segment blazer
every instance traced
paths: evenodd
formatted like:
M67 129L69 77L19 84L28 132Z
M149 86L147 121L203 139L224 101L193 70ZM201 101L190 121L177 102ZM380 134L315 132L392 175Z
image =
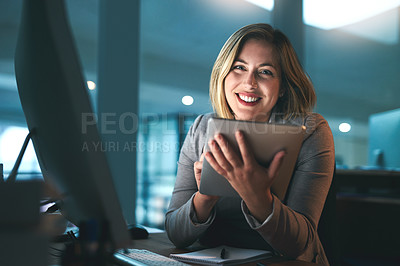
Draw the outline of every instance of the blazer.
M306 126L306 131L293 174L285 199L281 201L274 195L273 212L263 223L259 223L248 211L246 205L241 199L221 197L215 206L208 220L202 224L197 221L193 205L193 196L198 190L194 174L194 163L199 160L206 142L207 121L213 114L202 115L198 116L189 131L182 146L178 163L177 177L170 204L165 217L165 228L169 238L178 248L186 247L198 240L206 246L228 245L247 248L266 249L292 258L329 265L322 245L318 237L317 228L319 220L332 179L334 167L334 145L331 130L326 120L320 114L310 113L303 117L287 121L283 119L277 114L272 113L269 123L278 123L300 125Z

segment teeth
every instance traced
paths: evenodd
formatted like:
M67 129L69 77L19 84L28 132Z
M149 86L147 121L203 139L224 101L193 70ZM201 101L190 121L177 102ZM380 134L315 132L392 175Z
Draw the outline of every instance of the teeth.
M246 102L254 102L258 100L258 98L245 96L239 94L240 99L241 99Z

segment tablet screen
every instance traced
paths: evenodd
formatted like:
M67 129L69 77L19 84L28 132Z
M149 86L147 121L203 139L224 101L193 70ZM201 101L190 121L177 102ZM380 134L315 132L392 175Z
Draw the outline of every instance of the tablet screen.
M257 161L263 166L268 167L275 154L281 150L286 150L286 155L284 158L280 169L271 189L274 194L281 200L283 200L292 176L297 157L304 138L305 128L304 126L265 123L250 121L232 120L217 118L210 118L208 122L207 135L207 143L210 138L214 138L215 134L220 133L226 138L228 142L240 155L234 132L238 130L242 131ZM202 194L219 196L239 197L238 193L234 190L227 180L213 169L206 159L204 159L201 178L200 191ZM205 151L209 151L208 143L206 144Z

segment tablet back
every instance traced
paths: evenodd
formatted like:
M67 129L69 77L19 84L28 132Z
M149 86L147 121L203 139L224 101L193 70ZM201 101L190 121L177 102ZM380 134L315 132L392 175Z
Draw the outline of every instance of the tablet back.
M244 134L249 146L258 162L263 166L268 167L275 154L279 151L284 149L286 153L280 169L276 178L272 186L272 191L280 200L284 199L288 186L290 182L299 151L303 141L305 130L305 126L299 126L263 123L250 121L232 120L217 118L210 118L208 122L207 135L207 143L210 138L214 138L215 134L220 133L225 137L230 145L240 154L235 136L236 130L241 130ZM206 159L204 159L201 179L200 190L201 194L234 197L239 197L238 193L234 190L226 179L215 171ZM208 143L206 144L205 151L209 151Z

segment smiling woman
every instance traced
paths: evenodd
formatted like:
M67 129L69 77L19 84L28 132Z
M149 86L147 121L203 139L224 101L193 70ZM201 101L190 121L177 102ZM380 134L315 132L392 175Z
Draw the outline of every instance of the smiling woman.
M251 24L238 30L229 38L220 51L213 68L210 81L210 96L215 114L202 115L197 118L188 133L182 147L178 165L177 177L170 205L166 214L165 227L171 241L178 247L185 247L199 240L202 244L211 246L226 245L248 248L265 249L294 258L327 265L328 263L323 247L318 237L317 228L323 206L332 180L334 165L334 148L331 130L325 119L317 113L311 113L316 98L313 86L300 64L292 46L284 34L267 24ZM213 116L229 119L244 120L302 126L306 126L306 132L286 196L282 201L270 190L285 157L285 151L277 152L267 167L256 161L244 135L238 131L235 135L240 151L233 150L223 135L219 134L207 142L208 119ZM201 179L202 167L204 159L221 175L225 177L241 198L232 198L201 194L198 189ZM205 145L209 147L210 151L204 152Z
M242 76L242 82L249 82L253 85L260 85L264 87L264 91L272 92L266 86L267 82L269 88L278 86L279 92L274 99L268 98L271 102L269 107L274 107L275 112L283 114L285 118L293 117L297 117L312 110L316 100L314 89L312 84L306 73L304 72L295 52L288 38L281 31L272 29L268 24L253 24L240 29L231 36L226 42L222 48L214 65L211 76L210 83L210 98L214 109L218 116L229 119L233 119L235 110L232 110L233 106L228 106L229 99L229 95L226 91L226 84L229 89L232 82L242 70L246 73L259 73L255 76L247 76L250 80L244 81ZM246 95L242 94L242 101L245 96L249 97L258 98L258 95ZM250 67L249 63L257 63L260 65L254 65L252 69L246 69ZM265 117L260 117L260 121L266 121L267 113ZM246 116L245 120L259 120ZM241 57L245 57L253 62L247 62Z
M264 40L250 39L243 46L240 53L234 62L232 69L226 77L224 85L227 102L235 119L244 120L254 120L266 122L269 118L270 112L275 105L279 97L280 83L279 74L279 70L275 67L273 46Z

